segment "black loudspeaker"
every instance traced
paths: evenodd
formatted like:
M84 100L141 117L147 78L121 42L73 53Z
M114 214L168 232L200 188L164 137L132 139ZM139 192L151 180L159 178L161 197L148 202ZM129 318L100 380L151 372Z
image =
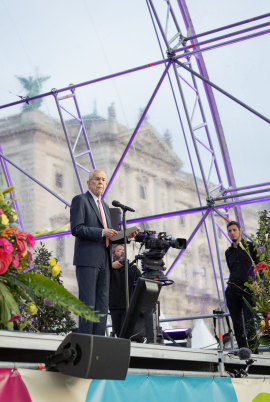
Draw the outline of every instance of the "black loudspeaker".
M121 230L121 225L119 224L121 221L121 212L120 208L109 208L110 212L111 221L112 225L112 228L117 231Z
M55 356L50 356L46 362L46 367L51 369L54 365L57 370L64 374L80 378L99 379L125 380L129 366L130 354L130 341L128 340L101 336L69 333L57 350Z

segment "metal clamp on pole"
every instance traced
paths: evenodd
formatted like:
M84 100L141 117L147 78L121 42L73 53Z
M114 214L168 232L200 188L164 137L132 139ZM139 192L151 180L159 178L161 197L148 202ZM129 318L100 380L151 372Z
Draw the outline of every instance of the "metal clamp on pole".
M219 344L218 357L218 363L220 375L223 376L225 375L224 356L223 352L224 346L223 339L223 335L221 330L222 326L222 320L224 312L219 308L217 308L217 309L213 311L213 314L217 316L213 318L215 319L216 317L218 321L218 334L219 332L218 339Z

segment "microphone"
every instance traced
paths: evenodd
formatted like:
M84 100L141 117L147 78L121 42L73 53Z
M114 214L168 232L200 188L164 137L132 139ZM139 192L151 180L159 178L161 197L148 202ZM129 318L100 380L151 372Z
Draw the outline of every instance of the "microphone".
M240 360L247 360L251 358L251 353L252 353L250 349L245 347L243 347L239 349L238 354Z
M118 201L114 200L112 203L112 205L116 207L120 207L121 209L126 211L135 212L135 210L129 207L122 204Z

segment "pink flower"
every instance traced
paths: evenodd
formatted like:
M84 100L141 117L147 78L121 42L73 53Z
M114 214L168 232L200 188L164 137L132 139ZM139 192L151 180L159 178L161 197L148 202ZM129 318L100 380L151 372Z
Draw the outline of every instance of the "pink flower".
M255 266L254 271L255 273L263 269L267 268L267 265L262 262L261 262Z
M28 264L32 264L31 263L33 260L32 253L29 251L27 252Z
M4 214L3 210L1 208L0 210L0 214Z
M11 254L13 251L13 247L12 245L7 239L3 238L1 239L0 240L0 246L2 246L4 251L5 251Z
M19 264L19 258L17 254L12 256L13 260L13 264L14 268L18 268Z
M16 320L21 319L21 315L16 315L12 317L8 322L12 322Z
M265 322L266 320L266 326L269 327L269 326L270 312L268 312L267 316Z
M27 233L27 242L29 246L33 248L35 245L35 240L33 235L29 233Z

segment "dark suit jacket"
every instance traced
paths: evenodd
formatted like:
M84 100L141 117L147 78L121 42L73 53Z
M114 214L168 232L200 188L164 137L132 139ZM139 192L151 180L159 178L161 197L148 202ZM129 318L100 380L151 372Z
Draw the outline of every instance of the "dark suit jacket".
M99 210L92 196L88 190L85 194L78 195L73 198L70 210L71 231L72 235L76 237L75 243L75 247L73 264L77 266L86 266L97 267L101 266L103 258L105 243L105 237L102 237L102 233L103 225ZM109 207L104 201L101 201L106 218L108 228L112 228ZM112 241L110 240L109 250L110 254L110 269L112 260L111 249ZM114 242L121 244L124 240Z

